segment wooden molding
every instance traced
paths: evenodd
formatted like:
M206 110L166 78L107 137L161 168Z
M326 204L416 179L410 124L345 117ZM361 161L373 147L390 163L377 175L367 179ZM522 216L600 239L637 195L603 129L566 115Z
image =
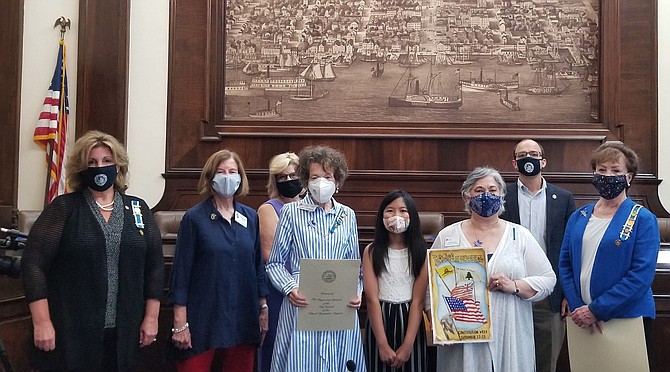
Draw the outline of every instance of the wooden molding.
M79 43L77 87L76 137L79 137L88 130L97 129L112 135L124 143L126 139L129 52L130 0L81 0L79 12Z

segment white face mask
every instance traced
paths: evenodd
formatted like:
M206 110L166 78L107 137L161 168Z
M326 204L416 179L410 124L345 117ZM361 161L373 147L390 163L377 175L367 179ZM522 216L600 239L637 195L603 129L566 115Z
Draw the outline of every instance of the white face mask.
M217 173L214 177L212 183L212 187L217 194L223 197L230 197L234 195L238 188L241 182L241 176L238 174L227 174Z
M396 215L383 220L385 226L388 231L392 233L399 234L404 233L408 229L410 221L405 219L401 216Z
M328 202L332 197L336 190L336 186L334 182L322 177L318 177L320 178L309 180L308 187L310 194L315 201L322 204Z

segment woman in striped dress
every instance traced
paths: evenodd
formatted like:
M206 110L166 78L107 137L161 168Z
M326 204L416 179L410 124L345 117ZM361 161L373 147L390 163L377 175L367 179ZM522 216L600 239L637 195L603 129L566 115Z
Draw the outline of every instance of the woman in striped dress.
M366 359L368 370L376 372L423 372L426 368L426 338L423 317L424 299L427 287L426 248L421 231L418 213L412 198L405 191L395 190L386 195L380 205L377 215L374 241L366 247L363 257L363 274L368 316L366 327Z
M342 372L355 365L355 372L366 372L358 317L355 318L355 325L352 329L333 331L300 331L297 326L298 307L306 307L309 303L299 288L301 258L320 259L360 259L356 218L352 209L336 201L332 196L342 185L348 173L348 168L343 155L338 151L328 147L319 146L304 148L299 155L298 177L309 194L301 200L286 204L282 209L267 267L268 274L274 287L285 294L281 307L271 366L271 372ZM350 308L359 308L361 303L362 281L359 273L358 293L352 293L352 299L347 303ZM288 259L292 271L287 270L285 264Z

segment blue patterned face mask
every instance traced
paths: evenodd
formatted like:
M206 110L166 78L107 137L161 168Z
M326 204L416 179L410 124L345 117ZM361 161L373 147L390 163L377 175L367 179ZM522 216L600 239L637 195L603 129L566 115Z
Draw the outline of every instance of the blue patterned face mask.
M492 194L488 192L484 192L484 193L471 197L469 204L470 209L475 213L483 217L489 217L499 212L502 205L502 199L500 196Z
M607 176L599 174L594 174L592 183L598 192L600 196L605 199L610 200L616 197L621 194L628 185L626 175L619 175Z

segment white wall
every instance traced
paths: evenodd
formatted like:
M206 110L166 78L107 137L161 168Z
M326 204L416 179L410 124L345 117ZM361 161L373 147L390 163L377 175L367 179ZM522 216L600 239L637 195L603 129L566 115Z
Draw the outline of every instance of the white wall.
M658 21L658 46L667 46L658 48L658 114L659 158L658 162L659 166L658 177L664 181L659 184L659 194L661 202L667 211L670 211L670 168L668 164L670 160L670 129L668 126L670 118L670 71L667 67L670 63L670 52L667 47L670 43L670 23L666 21ZM668 20L670 16L670 1L657 1L658 15L658 20Z
M128 130L127 146L130 157L130 187L128 192L143 197L152 207L159 201L164 189L164 181L161 175L165 169L165 154L167 91L167 67L169 0L139 0L131 2L131 23ZM32 135L55 64L59 33L53 26L54 21L62 15L72 20L72 29L67 32L66 39L68 46L67 64L70 92L70 139L74 138L76 99L76 75L78 16L78 0L31 0L25 2L21 106L18 209L42 209L46 172L44 152L32 142ZM658 103L659 164L668 164L670 160L670 129L666 124L670 119L670 103L670 87L670 69L660 68L670 64L670 51L665 48L658 48L659 64ZM670 45L670 23L659 22L658 45ZM659 188L660 198L666 210L670 210L670 181L663 181ZM658 1L659 19L670 19L670 1ZM670 167L659 166L659 179L670 179Z
M143 197L151 207L157 204L164 192L164 181L161 175L165 168L168 30L169 0L139 0L131 2L130 49L128 112L128 124L126 145L130 159L130 177L128 193ZM32 136L56 63L59 33L53 26L56 19L62 15L71 19L72 27L66 34L70 113L68 143L72 144L74 140L76 101L77 53L79 0L25 0L24 17L24 33L20 124L18 209L42 209L46 176L45 152L32 141Z
M168 36L169 0L139 0L131 2L130 37L129 94L128 126L126 142L130 161L130 181L128 193L142 197L152 207L159 202L164 191L165 183L161 174L165 169L166 136Z

